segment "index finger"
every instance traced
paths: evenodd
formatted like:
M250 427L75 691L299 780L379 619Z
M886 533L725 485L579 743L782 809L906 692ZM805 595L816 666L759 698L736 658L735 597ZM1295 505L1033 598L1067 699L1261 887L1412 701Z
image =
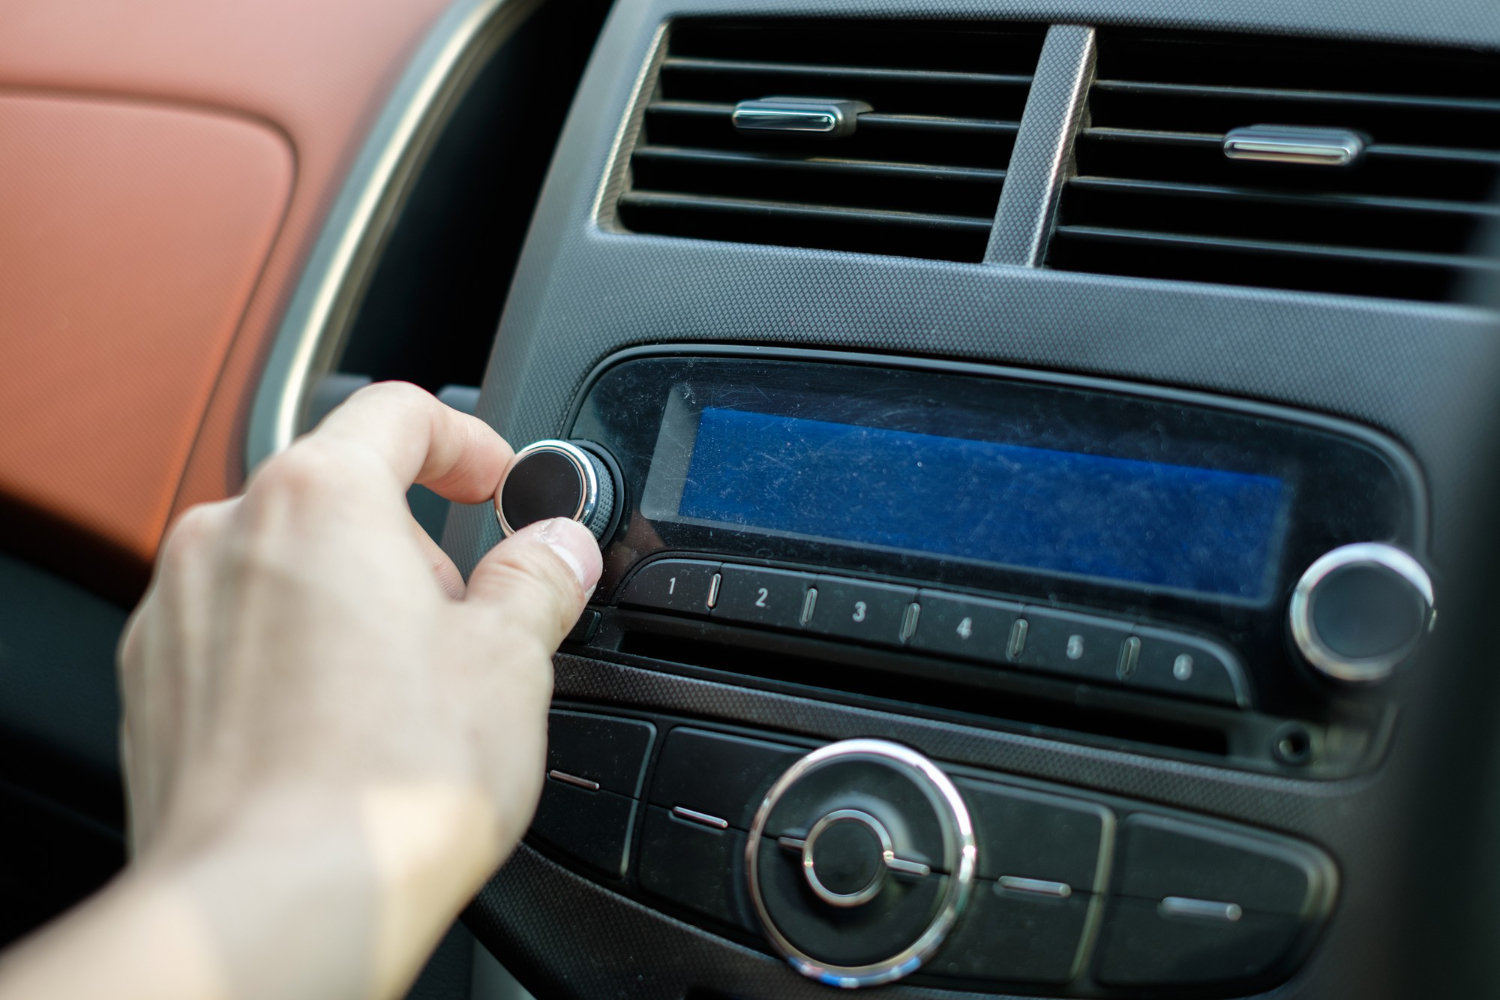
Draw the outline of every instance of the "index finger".
M514 454L510 447L487 423L443 404L427 391L406 382L382 382L363 388L330 413L311 435L321 442L350 443L375 453L404 488L418 482L451 501L476 504L491 498Z

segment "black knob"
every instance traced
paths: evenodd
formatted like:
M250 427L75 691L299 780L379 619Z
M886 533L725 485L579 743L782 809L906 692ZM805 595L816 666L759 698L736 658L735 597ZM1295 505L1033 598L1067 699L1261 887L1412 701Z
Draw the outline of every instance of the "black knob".
M517 453L502 480L495 499L497 518L506 535L538 521L559 517L570 518L585 526L600 540L617 521L616 510L619 491L611 465L593 450L596 446L557 440L542 440L530 444Z
M1383 543L1357 543L1334 549L1315 561L1300 578L1289 604L1289 621L1292 637L1308 663L1329 677L1346 682L1371 682L1387 678L1415 649L1434 621L1434 597L1430 577L1417 560L1402 550Z

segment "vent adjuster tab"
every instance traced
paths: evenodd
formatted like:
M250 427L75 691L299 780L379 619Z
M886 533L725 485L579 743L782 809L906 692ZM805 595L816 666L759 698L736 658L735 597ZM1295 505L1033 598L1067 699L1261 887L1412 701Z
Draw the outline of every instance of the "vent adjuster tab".
M762 99L741 101L735 107L731 119L735 128L742 131L792 132L838 138L852 134L856 128L858 115L871 110L871 105L858 101L796 97L768 97Z
M1233 129L1225 135L1222 149L1228 159L1292 164L1346 167L1354 165L1364 153L1367 140L1358 133L1347 129L1267 125L1263 124Z

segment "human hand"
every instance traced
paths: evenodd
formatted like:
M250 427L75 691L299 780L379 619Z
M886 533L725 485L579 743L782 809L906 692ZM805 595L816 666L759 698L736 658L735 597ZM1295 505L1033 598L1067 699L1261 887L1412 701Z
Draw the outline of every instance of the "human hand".
M533 525L489 552L465 585L455 567L412 519L403 496L414 481L460 503L489 501L513 453L492 429L411 386L383 383L358 392L313 432L256 470L243 496L188 511L166 540L151 589L126 630L120 657L125 706L123 738L137 876L168 883L201 913L231 996L392 996L404 989L449 921L520 839L534 809L544 772L546 712L551 692L551 654L576 619L601 570L598 546L586 529L565 520Z

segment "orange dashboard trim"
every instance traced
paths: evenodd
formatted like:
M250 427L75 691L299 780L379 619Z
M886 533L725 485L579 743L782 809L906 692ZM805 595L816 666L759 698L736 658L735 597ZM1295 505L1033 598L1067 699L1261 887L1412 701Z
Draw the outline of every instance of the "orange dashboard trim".
M362 139L445 0L74 0L13 0L0 8L0 165L6 173L0 211L0 391L0 544L124 601L137 594L170 517L192 502L227 496L241 485L243 430L261 366L303 263ZM55 332L59 315L67 317L67 333Z

